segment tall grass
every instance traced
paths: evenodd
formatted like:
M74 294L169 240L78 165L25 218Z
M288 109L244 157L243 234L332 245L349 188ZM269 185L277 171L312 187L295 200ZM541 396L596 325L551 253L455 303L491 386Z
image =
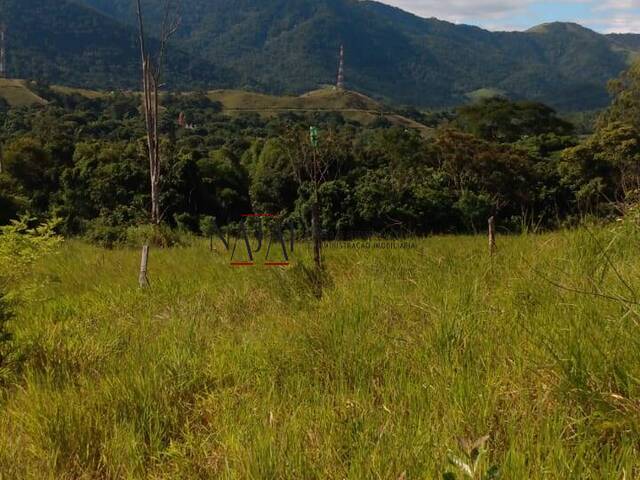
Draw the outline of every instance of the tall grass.
M233 478L385 478L439 478L450 469L449 456L460 454L459 440L490 435L481 471L497 465L504 479L640 478L640 356L637 306L628 286L637 287L640 270L637 237L600 230L500 238L498 255L489 259L484 237L436 237L418 241L416 250L326 250L331 284L317 300L302 267L231 269L225 253L209 253L206 240L187 247L151 251L149 290L137 288L138 250L102 250L74 241L66 242L63 253L44 261L37 273L45 287L19 306L13 328L23 361L15 384L3 392L0 410L0 479ZM302 262L309 262L309 251L302 248Z

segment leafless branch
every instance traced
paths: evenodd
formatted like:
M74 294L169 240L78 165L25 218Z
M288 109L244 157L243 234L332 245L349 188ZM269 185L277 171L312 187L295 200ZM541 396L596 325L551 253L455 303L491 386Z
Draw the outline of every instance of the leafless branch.
M565 285L548 277L541 272L528 262L524 260L529 268L534 274L547 283L561 290L573 293L595 297L618 302L628 305L640 306L640 302L619 296L603 293L592 281L592 285L597 291L589 291ZM560 272L566 274L560 270Z
M161 76L164 61L166 53L166 47L170 39L177 31L181 22L181 17L179 13L180 4L178 0L166 0L164 8L164 16L160 33L160 47L156 63L156 75L158 82Z
M148 52L145 34L143 12L140 0L135 0L138 20L142 67L143 103L147 136L147 148L150 170L151 196L151 217L152 223L160 224L163 216L160 211L160 193L162 173L161 168L161 159L159 131L159 89L168 40L176 31L180 22L177 7L179 0L166 0L164 7L164 17L161 28L160 41L158 56L154 65ZM174 12L174 3L176 7Z
M595 297L609 300L619 302L630 305L640 305L640 302L639 302L622 297L596 292L592 292L571 287L566 286L544 276L540 271L534 270L534 273L538 276L543 280L555 287L568 292L591 296Z
M591 230L587 227L585 227L587 231L596 243L607 263L611 267L619 281L621 282L634 298L638 298L636 292L624 278L619 271L607 253L613 242L613 240L606 249L602 245L599 240Z

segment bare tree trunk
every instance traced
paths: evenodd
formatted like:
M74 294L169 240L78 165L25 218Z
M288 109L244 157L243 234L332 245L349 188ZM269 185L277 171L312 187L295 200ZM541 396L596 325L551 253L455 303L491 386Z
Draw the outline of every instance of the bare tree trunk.
M320 217L319 188L322 181L322 176L321 172L320 159L318 154L317 147L314 146L312 161L311 173L313 185L312 216L312 239L314 251L314 262L319 273L322 269L322 247L321 238Z
M489 248L490 254L492 257L495 253L497 248L496 244L495 229L495 217L491 216L488 221L489 231Z
M283 140L283 144L291 162L295 176L301 189L309 184L311 188L309 200L311 204L311 238L313 245L313 254L314 268L312 274L316 290L315 294L317 298L322 298L324 286L328 277L324 267L321 222L321 210L320 189L326 182L332 166L338 156L339 147L334 137L328 136L323 142L319 141L318 131L316 127L310 127L308 141L305 141L303 131L297 129L291 130ZM291 250L293 251L295 233L292 227L291 238Z
M172 0L167 0L165 5L164 20L162 26L160 38L160 48L155 65L147 51L145 40L144 24L140 0L136 0L137 13L139 28L139 37L142 63L143 105L145 116L145 124L147 136L147 145L150 173L151 201L151 223L158 225L161 221L160 201L161 187L161 163L159 129L159 86L166 46L169 39L176 31L180 20L179 16L172 20L171 15Z
M139 274L139 286L142 288L149 287L150 285L147 274L148 266L149 249L149 245L145 244L142 249L141 264Z
M160 205L160 151L158 127L158 113L159 107L157 81L151 70L151 63L148 55L143 64L143 68L144 80L143 84L144 90L144 105L147 135L147 143L150 172L151 202L151 222L157 225L161 222Z
M322 270L322 243L320 225L320 208L318 198L316 193L313 200L312 207L312 239L314 251L314 262L318 270Z

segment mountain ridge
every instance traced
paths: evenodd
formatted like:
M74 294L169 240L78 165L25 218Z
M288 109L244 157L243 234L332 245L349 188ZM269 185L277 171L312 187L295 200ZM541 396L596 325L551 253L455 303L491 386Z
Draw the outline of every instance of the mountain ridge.
M184 0L183 22L171 46L167 76L169 88L176 90L236 88L278 95L298 95L335 81L339 44L345 44L347 87L389 103L438 108L465 103L472 91L498 90L515 99L526 98L544 102L562 110L585 110L603 107L609 100L605 84L620 73L640 51L640 35L602 35L577 24L557 22L540 25L524 32L491 32L475 26L459 25L436 19L426 19L382 3L366 0ZM0 4L11 8L10 31L35 32L10 45L9 63L13 76L89 88L137 88L139 81L138 52L133 9L130 0L0 0ZM158 27L161 0L145 0L145 14L151 33ZM94 36L78 33L87 24L96 26ZM47 49L38 41L36 33L47 39ZM55 7L64 11L65 15L49 13ZM65 16L73 28L69 29L61 20ZM100 41L108 38L112 47Z

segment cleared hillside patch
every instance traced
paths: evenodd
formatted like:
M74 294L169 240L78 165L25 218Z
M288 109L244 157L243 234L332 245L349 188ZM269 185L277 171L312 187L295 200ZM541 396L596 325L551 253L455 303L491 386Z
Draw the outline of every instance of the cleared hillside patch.
M27 80L7 79L0 78L0 98L2 98L12 107L20 107L38 105L43 105L47 103L47 101L37 95L30 89Z
M369 97L354 91L344 90L338 90L333 87L328 87L312 91L300 96L276 96L237 90L216 90L208 92L208 96L211 100L220 102L223 107L223 112L233 116L248 113L256 113L264 117L270 117L287 113L309 114L338 112L346 119L359 122L365 125L369 125L382 118L386 119L392 124L420 130L424 134L432 133L432 129L413 120L390 112L381 104Z

